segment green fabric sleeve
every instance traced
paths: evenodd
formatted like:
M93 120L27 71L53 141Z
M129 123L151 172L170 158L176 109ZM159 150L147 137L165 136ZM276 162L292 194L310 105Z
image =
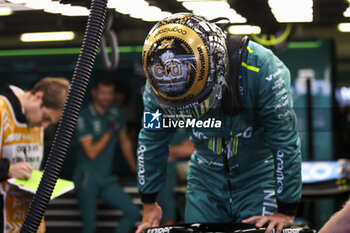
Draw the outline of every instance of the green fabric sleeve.
M75 131L76 131L76 135L79 140L87 136L91 135L91 136L93 135L91 126L85 116L86 112L83 110L79 116L78 120L77 121L77 125Z
M116 106L112 106L114 107L111 107L110 112L109 114L113 114L111 115L118 121L120 125L120 129L122 130L126 129L127 125L126 126L126 122L123 111L120 107Z
M288 203L292 204L296 203L300 200L302 183L301 176L301 162L300 141L297 130L297 118L293 109L293 102L291 94L289 90L290 86L290 73L287 67L270 51L265 58L260 70L259 75L256 76L257 80L257 85L255 90L258 90L256 106L259 118L264 128L264 136L269 145L274 157L276 182L276 196L278 201L282 203Z
M137 155L138 163L138 190L144 196L143 200L150 204L154 198L154 202L157 193L161 190L165 181L167 163L169 151L169 144L175 131L172 129L152 129L142 128L139 134ZM146 85L143 98L144 104L144 112L155 112L158 110L162 113L161 107L157 104L150 91L149 85ZM151 197L151 201L149 197Z

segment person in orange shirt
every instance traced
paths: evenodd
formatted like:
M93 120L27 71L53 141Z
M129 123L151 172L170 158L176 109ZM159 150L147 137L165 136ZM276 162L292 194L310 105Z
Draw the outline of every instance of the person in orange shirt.
M27 179L31 177L31 173L33 169L39 169L43 158L43 130L52 123L57 123L60 118L70 86L68 80L61 78L55 78L50 77L39 80L29 91L25 91L15 86L10 85L5 88L3 95L0 95L0 171L2 210L0 218L0 233L14 233L19 232L22 224L29 209L32 197L32 194L27 193L12 185L7 182L7 178ZM39 233L45 232L45 224L43 219L38 230Z

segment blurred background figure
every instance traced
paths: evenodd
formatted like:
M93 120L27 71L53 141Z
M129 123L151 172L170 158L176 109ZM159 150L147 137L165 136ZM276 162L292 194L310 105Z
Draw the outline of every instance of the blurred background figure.
M166 177L166 181L163 187L158 196L158 204L162 207L163 213L161 223L161 225L172 225L177 223L179 219L183 219L184 215L184 209L180 206L184 206L183 199L177 199L174 192L174 188L179 185L177 173L177 168L179 164L188 164L189 159L193 152L194 152L194 148L192 143L189 139L188 133L186 129L179 128L174 135L170 144L168 163ZM187 173L188 166L181 166L185 168L180 173ZM184 177L186 178L186 174Z
M350 232L350 224L349 220L350 216L350 202L348 201L347 201L341 210L340 210L333 215L320 230L319 233L346 233Z
M132 144L133 149L136 151L137 145L137 140L139 129L140 131L141 114L135 105L132 100L132 94L135 94L128 83L120 78L114 80L115 86L115 93L114 104L119 107L122 111L124 116L126 127L126 133ZM117 145L115 152L115 161L113 169L113 173L117 175L121 178L123 182L128 183L133 182L133 185L135 185L136 178L131 170L131 168L123 155L123 154L119 145Z
M25 91L13 85L7 85L3 93L0 97L0 120L1 124L0 131L0 170L1 192L1 206L2 208L0 226L0 232L19 232L20 228L29 209L33 195L7 182L8 178L26 179L30 178L33 170L36 169L39 171L43 157L44 144L43 131L51 124L57 123L60 119L70 85L66 79L62 78L44 78L37 82L29 91ZM44 218L39 225L38 233L44 233L46 228Z
M136 169L135 153L131 142L126 133L126 125L122 110L116 106L112 106L115 96L115 89L113 80L106 78L98 78L92 90L92 102L86 108L82 110L77 123L76 134L80 145L77 151L77 157L76 167L73 175L73 179L75 183L77 196L79 200L80 207L83 224L82 233L94 233L96 229L97 199L100 198L109 205L115 208L123 210L123 216L120 220L114 232L117 233L129 233L133 230L135 221L139 218L139 210L132 202L130 196L125 193L121 185L117 182L116 177L111 175L112 169L115 145L118 142L125 158L134 173Z

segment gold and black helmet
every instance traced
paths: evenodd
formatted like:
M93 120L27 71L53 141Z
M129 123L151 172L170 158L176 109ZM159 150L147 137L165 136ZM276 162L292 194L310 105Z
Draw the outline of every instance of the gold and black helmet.
M227 50L225 41L226 37L225 33L215 24L210 22L203 17L194 15L189 13L177 13L158 22L152 29L145 40L142 57L143 61L143 66L146 76L156 100L167 113L179 115L184 115L199 118L212 109L216 108L219 104L222 98L222 92L227 74L228 65Z

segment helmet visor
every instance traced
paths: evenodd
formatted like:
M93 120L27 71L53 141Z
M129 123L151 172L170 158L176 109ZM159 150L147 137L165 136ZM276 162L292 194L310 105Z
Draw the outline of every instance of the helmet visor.
M214 86L213 90L209 96L199 103L195 105L188 105L184 104L182 107L174 108L160 104L165 112L171 117L182 120L190 119L194 118L199 119L206 115L207 114L212 110L218 107L221 104L223 86L225 85L225 80L222 76L222 78L219 78L220 82Z

